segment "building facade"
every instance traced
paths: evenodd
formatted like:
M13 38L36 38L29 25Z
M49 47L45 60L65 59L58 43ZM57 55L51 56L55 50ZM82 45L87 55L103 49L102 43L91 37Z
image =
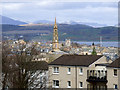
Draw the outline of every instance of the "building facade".
M109 71L107 65L111 64L106 60L107 59L103 56L99 55L63 55L54 61L49 64L49 76L50 74L49 81L49 87L56 88L71 88L71 89L75 88L84 89L84 88L90 90L102 89L103 90L108 88L119 88L118 82L118 78L115 79L113 83L112 80L113 79L111 75L112 74L111 70L113 70L109 68ZM113 87L112 86L113 84ZM115 86L116 85L118 86Z
M107 86L109 86L109 88L113 88L117 90L119 90L120 88L120 58L118 58L118 59L114 61L109 65L107 67L107 71L108 73L107 77L109 77L108 80Z

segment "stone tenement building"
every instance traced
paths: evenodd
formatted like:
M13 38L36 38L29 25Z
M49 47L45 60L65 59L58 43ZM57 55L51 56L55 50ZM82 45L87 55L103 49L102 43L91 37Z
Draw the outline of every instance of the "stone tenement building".
M58 58L54 61L49 64L49 86L53 88L72 88L70 89L77 88L85 88L89 90L105 90L109 88L120 89L120 77L117 75L120 75L120 64L119 62L120 58L111 63L105 59L107 58L101 55L62 55L62 56Z

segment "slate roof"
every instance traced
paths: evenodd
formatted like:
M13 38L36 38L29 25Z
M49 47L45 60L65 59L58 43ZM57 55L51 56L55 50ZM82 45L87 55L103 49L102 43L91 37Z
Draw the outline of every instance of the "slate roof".
M31 71L32 70L48 70L48 63L44 61L33 61L31 62L26 62L25 64L25 68Z
M62 55L62 56L58 58L49 64L50 65L57 65L70 66L88 66L93 63L97 60L103 56L101 55Z
M120 57L114 61L109 65L107 66L109 67L120 68Z

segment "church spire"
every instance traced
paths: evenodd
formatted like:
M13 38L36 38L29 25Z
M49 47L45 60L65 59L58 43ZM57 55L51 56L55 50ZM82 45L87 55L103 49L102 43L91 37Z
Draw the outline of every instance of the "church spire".
M56 18L55 16L55 20L54 29L57 29Z
M53 51L58 51L59 49L58 34L58 33L56 21L56 17L55 16L55 21L53 33L53 37L52 48Z
M55 25L56 23L56 16L55 18Z

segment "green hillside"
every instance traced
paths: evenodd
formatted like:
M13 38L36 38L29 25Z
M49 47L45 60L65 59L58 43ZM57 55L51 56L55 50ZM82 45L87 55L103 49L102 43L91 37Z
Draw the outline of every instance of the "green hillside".
M98 41L100 37L101 36L102 36L104 41L116 41L118 38L118 28L116 27L111 26L98 28L94 28L90 26L78 24L74 25L63 24L59 24L58 26L59 40L65 40L66 38L70 38L71 40L78 41ZM28 34L24 33L23 34L26 38L33 39L40 39L41 37L47 40L52 40L53 25L47 25L31 26L25 26L9 25L2 25L2 31L5 33L2 35L6 35L6 32L10 32L13 31L17 33L15 34L20 34L16 32L21 31L28 32L26 31L30 30L32 31L32 35L27 33ZM46 32L46 35L42 36L35 32L33 32L37 30L37 31L48 31L51 33L48 33ZM9 33L7 33L8 36Z

